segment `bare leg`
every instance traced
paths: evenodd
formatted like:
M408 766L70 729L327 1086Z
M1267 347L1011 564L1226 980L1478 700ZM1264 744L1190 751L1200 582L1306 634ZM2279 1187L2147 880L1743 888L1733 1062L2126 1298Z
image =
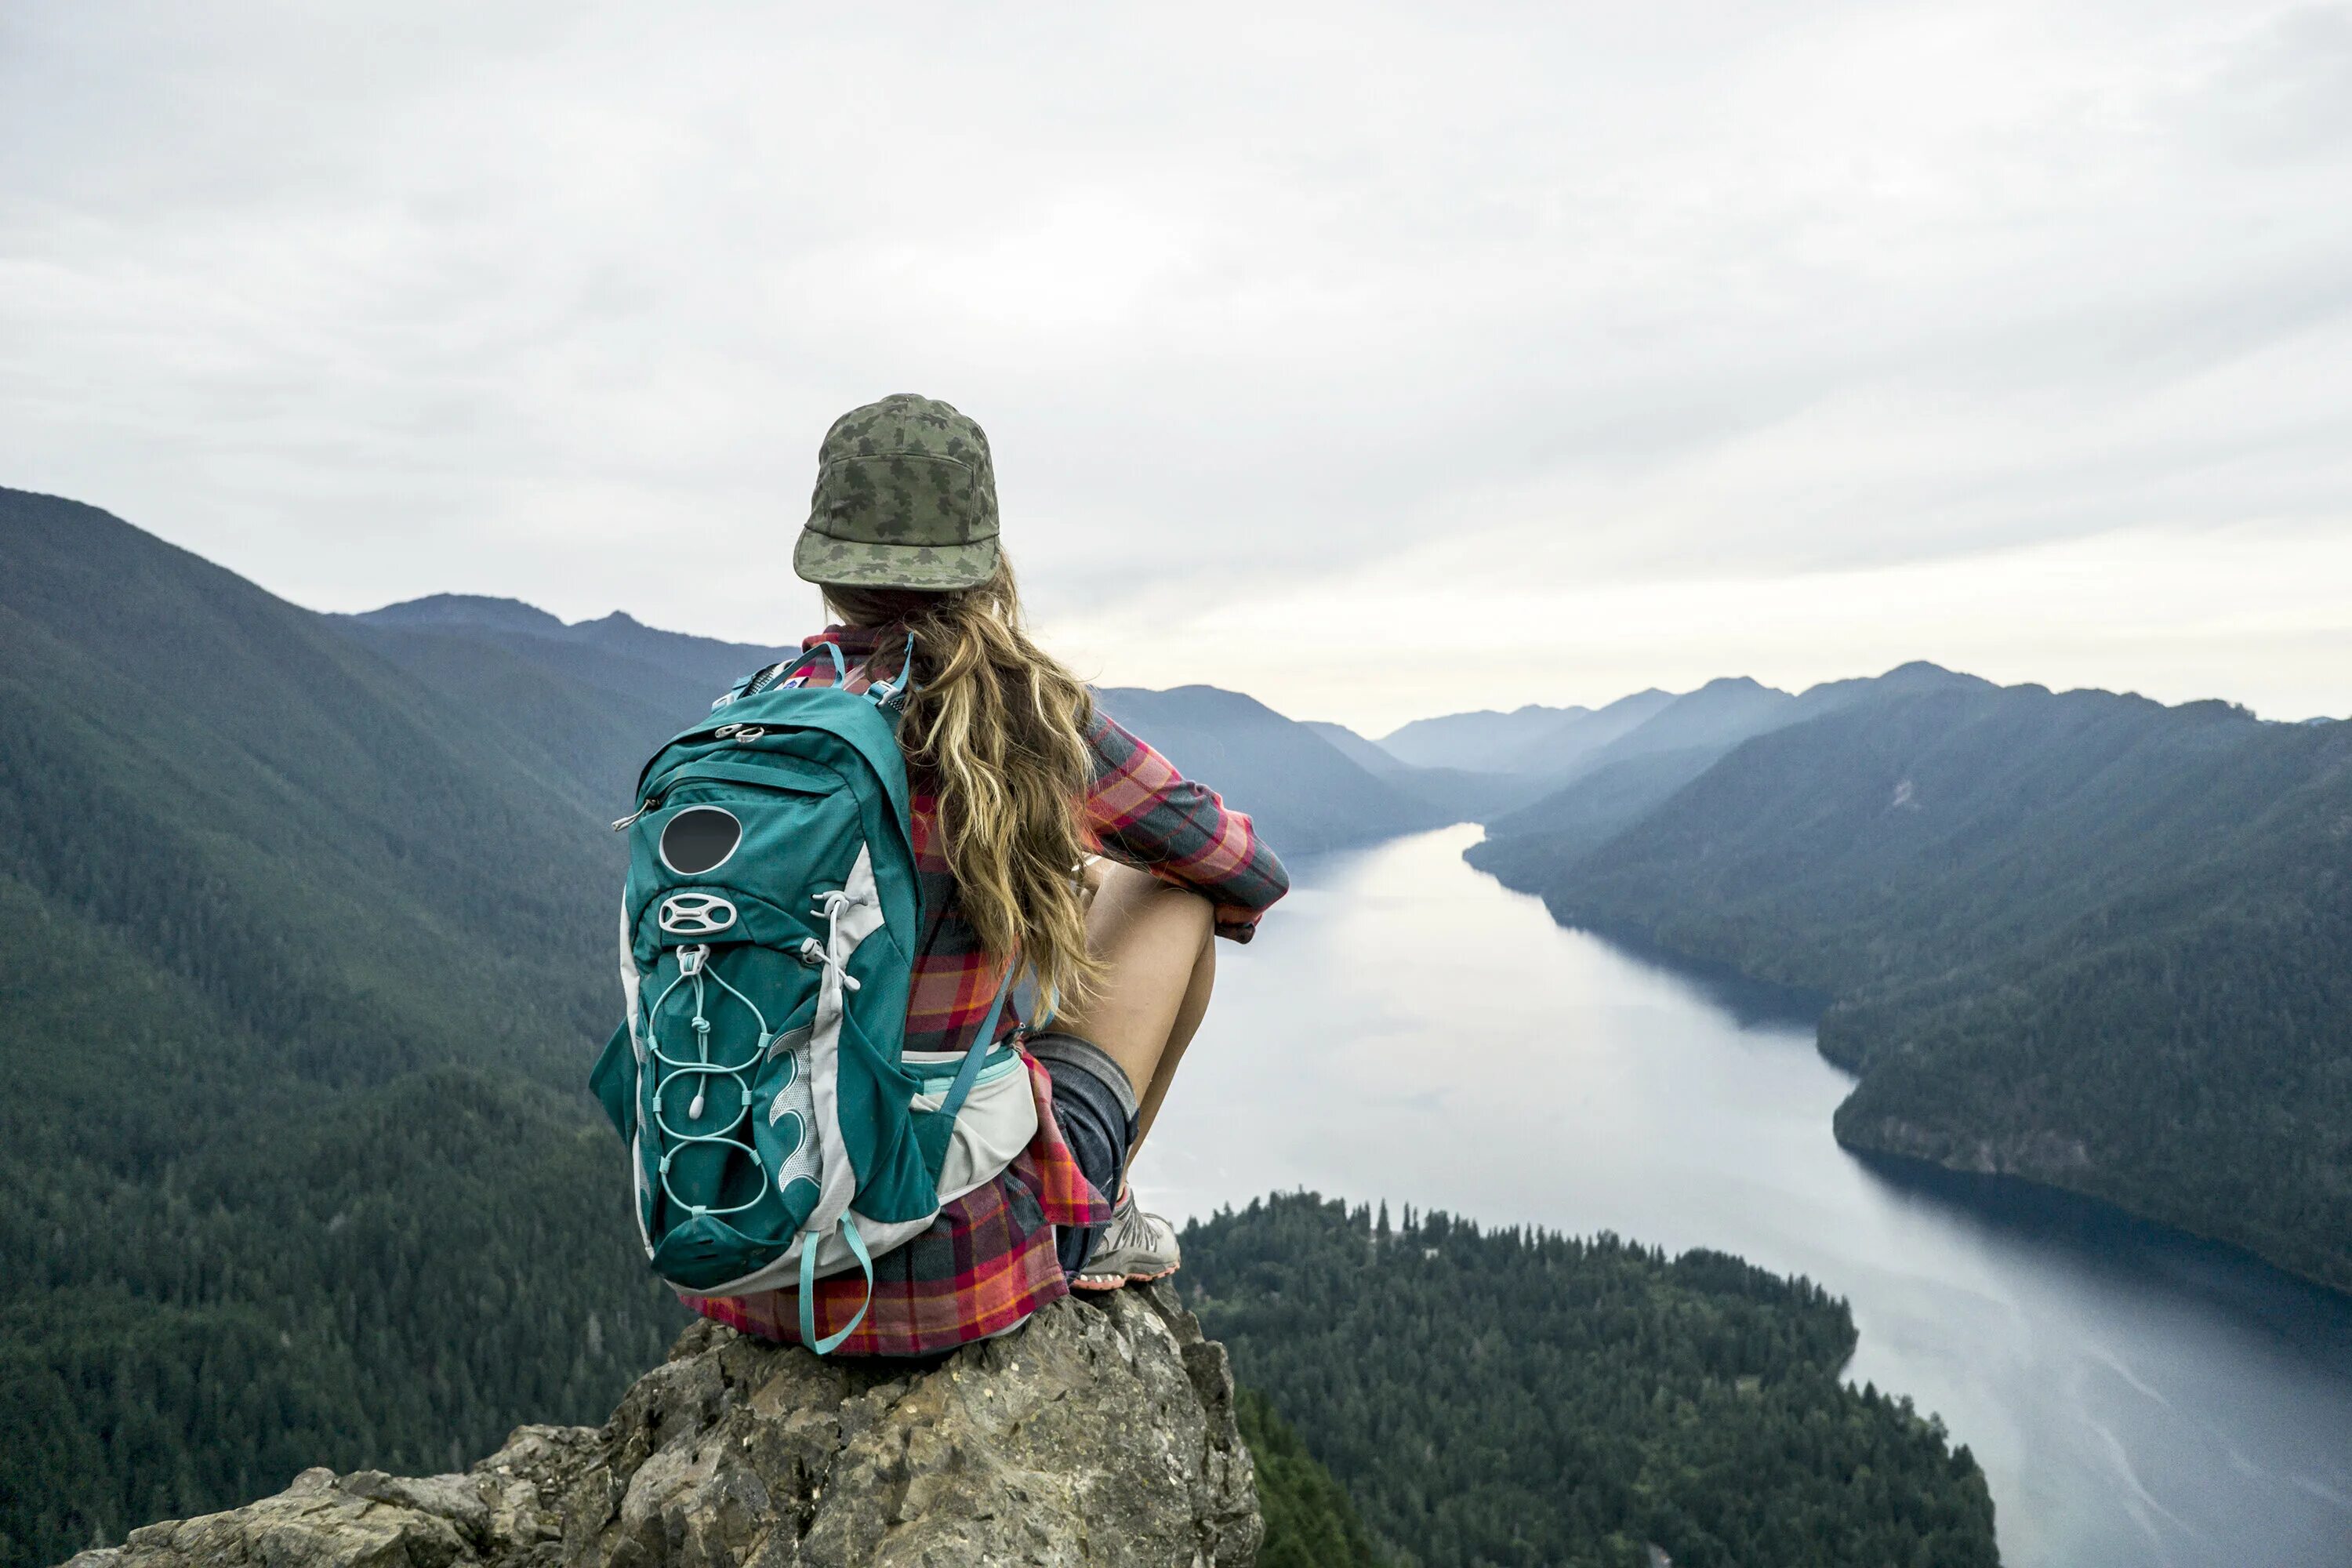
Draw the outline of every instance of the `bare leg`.
M1093 995L1055 1021L1055 1026L1093 1043L1124 1068L1139 1097L1139 1131L1129 1162L1152 1124L1186 1047L1206 1011L1214 974L1213 906L1202 897L1113 862L1097 861L1087 868L1091 897L1087 914L1088 945L1103 964L1103 976Z
M1152 1125L1187 1048L1207 1010L1213 984L1216 963L1214 941L1204 941L1166 1044L1149 1084L1139 1097L1139 1131L1130 1151L1130 1163Z

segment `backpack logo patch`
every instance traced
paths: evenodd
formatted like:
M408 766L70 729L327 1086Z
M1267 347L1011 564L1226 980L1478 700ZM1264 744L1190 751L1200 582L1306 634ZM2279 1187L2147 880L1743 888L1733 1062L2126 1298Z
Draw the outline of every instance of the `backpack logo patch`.
M690 891L672 894L662 901L657 918L660 929L667 933L684 935L705 935L725 931L735 924L739 914L733 902L719 895Z

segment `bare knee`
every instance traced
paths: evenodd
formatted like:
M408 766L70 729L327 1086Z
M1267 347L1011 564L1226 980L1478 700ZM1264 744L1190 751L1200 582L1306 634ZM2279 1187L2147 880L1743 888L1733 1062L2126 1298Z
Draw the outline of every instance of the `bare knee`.
M1155 947L1179 943L1192 951L1206 949L1213 933L1214 906L1204 896L1133 868L1097 858L1087 866L1088 944L1100 955L1108 955L1139 939Z

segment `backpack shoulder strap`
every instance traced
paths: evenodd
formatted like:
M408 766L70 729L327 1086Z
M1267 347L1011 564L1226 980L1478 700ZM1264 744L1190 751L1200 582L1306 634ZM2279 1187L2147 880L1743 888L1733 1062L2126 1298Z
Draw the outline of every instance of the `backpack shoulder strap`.
M846 685L850 674L838 644L828 639L807 648L793 658L767 666L739 680L711 704L712 711L746 696L756 695L783 682L800 666L820 653L829 655L833 662L836 685ZM877 707L886 707L894 700L901 701L916 689L913 674L915 638L911 631L907 637L899 671L889 679L871 682L867 692Z
M915 636L911 631L907 635L901 664L897 674L889 679L872 683L867 691L878 707L886 707L894 700L900 701L903 712L903 700L917 689L914 676Z
M834 664L837 684L846 680L846 667L838 645L828 640L807 648L795 657L763 668L744 678L712 704L713 710L743 697L755 695L775 685L820 652L829 654Z

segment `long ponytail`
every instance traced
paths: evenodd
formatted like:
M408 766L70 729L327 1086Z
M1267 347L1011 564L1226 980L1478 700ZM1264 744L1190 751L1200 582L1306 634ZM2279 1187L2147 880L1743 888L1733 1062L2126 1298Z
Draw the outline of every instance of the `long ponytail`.
M877 658L890 658L893 636L912 634L917 683L898 731L911 767L933 779L939 793L939 825L964 914L986 950L1000 964L1018 952L1048 1007L1065 1008L1087 993L1098 972L1087 946L1078 866L1088 850L1079 812L1093 764L1083 736L1094 711L1087 689L1029 637L1009 563L1001 559L993 574L975 586L944 593L826 585L823 592L830 608L849 625L887 631Z

